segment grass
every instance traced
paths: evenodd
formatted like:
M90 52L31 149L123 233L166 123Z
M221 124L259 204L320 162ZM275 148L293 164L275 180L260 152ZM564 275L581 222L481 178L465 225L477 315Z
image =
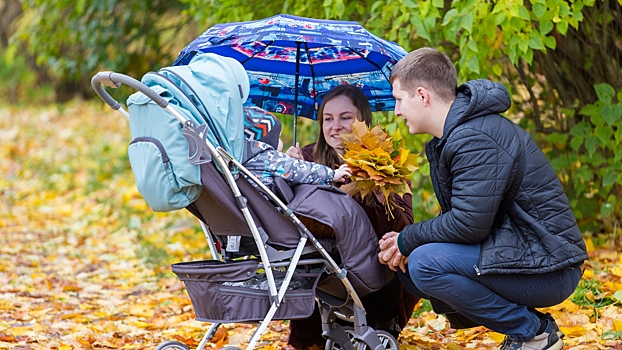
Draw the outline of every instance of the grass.
M594 280L581 279L571 299L573 303L585 308L601 308L615 303L616 301L600 290L601 282Z
M430 301L426 299L422 299L413 312L412 317L416 318L420 316L421 314L425 312L429 312L433 310Z

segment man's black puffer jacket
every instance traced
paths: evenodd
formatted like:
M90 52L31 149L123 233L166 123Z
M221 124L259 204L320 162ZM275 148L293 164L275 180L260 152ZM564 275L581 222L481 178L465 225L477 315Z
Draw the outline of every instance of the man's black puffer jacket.
M509 94L503 85L486 80L476 80L461 85L458 89L457 97L449 110L442 137L431 140L426 146L426 154L430 164L431 179L443 213L432 219L410 225L403 230L399 237L399 246L402 253L409 253L417 247L430 242L450 242L466 244L481 243L482 247L479 264L475 268L480 273L515 273L538 274L576 265L587 259L586 248L569 203L557 176L544 155L526 131L513 126L512 122L498 114L507 111L510 105ZM521 185L500 226L493 228L495 216L504 195L516 176L521 146L518 136L522 138L525 148L526 164L525 173Z

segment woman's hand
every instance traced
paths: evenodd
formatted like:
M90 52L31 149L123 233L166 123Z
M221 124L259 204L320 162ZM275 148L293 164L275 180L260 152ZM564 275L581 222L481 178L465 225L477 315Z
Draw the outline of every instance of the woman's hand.
M284 153L288 156L292 158L303 160L303 157L300 146L298 142L297 141L295 146L290 146L286 152Z
M335 174L333 180L333 182L346 182L347 178L352 175L351 169L346 165L348 164L342 164L340 167L335 170Z
M381 189L375 189L377 190L373 190L373 192L377 199L379 203L384 203L385 199L385 197Z

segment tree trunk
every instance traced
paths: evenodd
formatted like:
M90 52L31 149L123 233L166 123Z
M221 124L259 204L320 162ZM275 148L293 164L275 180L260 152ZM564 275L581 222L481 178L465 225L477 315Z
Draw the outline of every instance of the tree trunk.
M9 39L15 30L15 23L17 18L23 13L22 6L19 0L5 0L0 3L0 47L4 48L8 47Z

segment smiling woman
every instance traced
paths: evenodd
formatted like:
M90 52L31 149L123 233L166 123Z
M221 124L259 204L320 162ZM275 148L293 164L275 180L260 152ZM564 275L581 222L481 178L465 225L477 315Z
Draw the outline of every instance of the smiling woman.
M351 131L350 125L358 116L358 110L353 104L351 99L343 95L340 95L325 104L321 118L322 128L323 135L328 145L338 151L338 153L343 153L343 148L340 144L341 142L339 134L345 131L347 132Z
M317 142L306 146L302 150L297 145L288 149L287 154L292 157L307 160L311 158L318 163L333 167L343 162L338 154L343 154L343 149L340 145L339 134L343 132L351 132L350 124L356 119L365 122L368 127L371 126L372 120L371 108L365 95L360 89L352 85L339 85L328 92L324 98L323 102L318 111L319 118L319 130Z

